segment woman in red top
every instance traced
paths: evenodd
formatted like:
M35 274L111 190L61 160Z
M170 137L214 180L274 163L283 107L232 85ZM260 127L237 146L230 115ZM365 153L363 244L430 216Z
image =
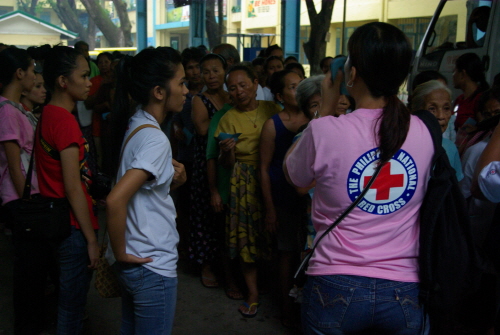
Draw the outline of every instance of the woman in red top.
M78 334L81 330L85 304L92 272L96 265L99 253L95 231L98 227L92 200L87 191L86 185L80 176L83 169L87 174L86 153L86 143L75 118L71 113L77 102L87 98L91 85L89 78L90 69L84 57L73 48L58 46L53 48L45 61L43 74L46 85L52 94L52 98L44 108L36 135L35 153L40 192L44 196L56 198L67 197L71 207L71 235L58 246L60 277L60 286L58 311L57 334ZM42 137L59 157L53 157L41 146L40 137Z
M455 129L460 129L469 118L475 119L477 122L476 113L477 113L476 106L482 92L486 91L490 87L486 81L484 71L484 67L478 55L474 53L467 53L460 56L456 61L455 69L453 73L453 82L454 88L461 90L464 93L456 98L454 110L457 112L457 117L455 121Z

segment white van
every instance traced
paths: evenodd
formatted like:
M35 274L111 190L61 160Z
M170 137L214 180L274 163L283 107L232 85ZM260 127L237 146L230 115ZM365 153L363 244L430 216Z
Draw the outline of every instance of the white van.
M413 89L412 82L416 74L426 70L433 70L438 71L446 77L455 98L459 95L459 91L453 88L452 76L457 58L462 54L472 52L477 54L483 61L485 68L487 82L491 85L496 74L500 73L500 1L494 0L441 0L438 5L425 34L421 44L415 56L408 83L409 93Z

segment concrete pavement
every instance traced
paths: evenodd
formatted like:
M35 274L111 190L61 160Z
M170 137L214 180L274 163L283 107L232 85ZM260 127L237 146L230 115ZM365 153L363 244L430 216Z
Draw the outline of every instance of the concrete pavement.
M217 335L221 334L242 335L251 334L274 335L288 335L297 334L286 329L281 325L279 311L275 292L271 292L261 297L261 303L257 317L250 319L243 318L237 311L240 301L231 300L227 298L222 288L209 289L202 286L198 276L189 273L181 262L178 273L178 296L173 335ZM119 334L121 307L120 298L108 299L100 298L92 282L88 297L87 310L89 317L85 324L84 335L108 335ZM10 239L1 232L0 237L0 335L13 335L12 290L12 252Z

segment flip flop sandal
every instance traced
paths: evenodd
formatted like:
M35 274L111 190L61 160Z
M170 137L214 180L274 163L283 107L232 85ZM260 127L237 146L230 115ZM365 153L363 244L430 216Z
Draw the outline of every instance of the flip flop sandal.
M238 310L243 317L248 318L253 318L257 315L259 303L253 303L249 305L247 302L243 302L241 306L239 307L243 306L248 309L249 312L250 312L253 306L255 306L255 312L253 313L246 313L239 309Z

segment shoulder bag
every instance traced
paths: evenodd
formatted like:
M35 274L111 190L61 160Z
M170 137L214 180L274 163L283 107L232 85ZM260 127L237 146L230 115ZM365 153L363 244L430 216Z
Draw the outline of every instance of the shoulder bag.
M12 209L14 222L13 229L14 234L25 238L44 239L51 242L58 243L68 237L71 233L70 214L70 205L67 198L52 198L43 196L39 194L31 195L31 182L33 173L34 155L34 149L35 145L33 143L33 148L26 177L24 189L22 197L14 202ZM40 120L40 128L41 126L41 118ZM35 132L39 130L38 127Z

